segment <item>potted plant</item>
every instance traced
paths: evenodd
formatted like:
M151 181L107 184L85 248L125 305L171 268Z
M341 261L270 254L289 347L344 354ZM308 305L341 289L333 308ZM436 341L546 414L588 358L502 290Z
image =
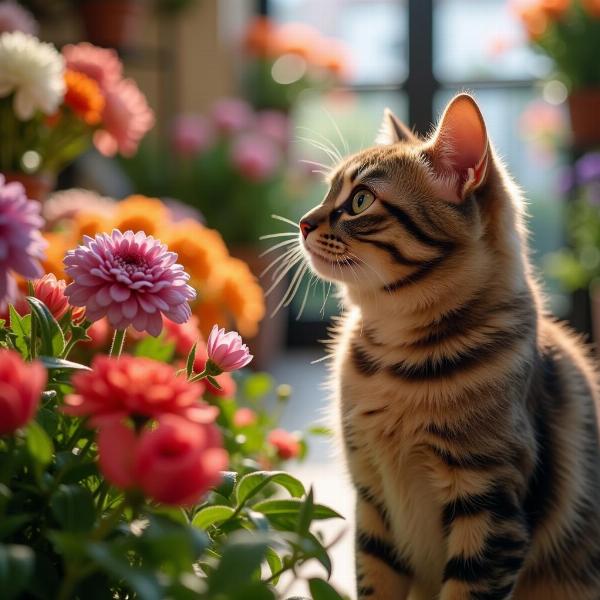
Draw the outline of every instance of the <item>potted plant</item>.
M600 2L596 0L536 0L532 2L521 2L517 4L519 14L527 32L530 43L538 50L551 58L556 70L556 75L566 86L569 91L568 101L571 120L574 146L584 149L600 142L600 121L598 117L600 110L600 63L597 58L600 54Z
M122 66L115 52L87 44L67 45L60 54L54 46L22 32L17 31L0 34L0 119L2 123L2 138L0 142L0 168L8 181L19 180L27 189L29 197L42 200L52 188L57 174L79 155L93 145L105 155L134 153L140 140L153 125L154 118L144 96L133 81L122 77Z

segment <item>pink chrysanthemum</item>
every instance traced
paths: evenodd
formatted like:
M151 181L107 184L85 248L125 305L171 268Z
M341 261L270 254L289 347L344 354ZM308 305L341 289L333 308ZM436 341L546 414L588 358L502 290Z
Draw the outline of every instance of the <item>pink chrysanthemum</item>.
M40 215L40 204L27 198L24 187L20 183L16 182L5 184L5 178L0 174L0 304L8 294L10 272L13 271L29 279L40 277L43 273L39 260L44 259L44 251L47 245L39 231L44 222Z
M273 176L280 164L280 151L272 140L265 136L254 133L247 133L241 135L234 140L231 150L232 161L235 166L243 176L252 181L260 182L268 179Z
M103 91L120 81L122 77L122 64L115 50L95 46L87 42L83 42L76 44L68 44L63 48L62 53L65 59L67 69L80 72L95 80Z
M37 22L31 13L18 3L11 0L0 2L0 33L18 31L31 35L37 35L39 27Z
M123 233L115 229L111 235L101 233L93 238L84 235L84 244L68 252L64 260L65 270L74 281L64 290L72 305L86 308L86 318L94 322L106 316L113 328L122 330L131 324L138 331L145 331L155 336L159 335L163 327L162 314L176 323L183 323L190 318L191 312L188 302L194 299L197 293L187 283L189 276L180 264L176 264L177 254L168 251L164 244L141 231L136 233L129 231Z
M105 93L105 106L102 117L102 128L94 134L94 144L101 153L107 156L113 156L118 152L125 156L132 156L136 151L139 143L144 136L153 126L155 121L153 112L148 105L144 95L133 80L125 79L111 86Z

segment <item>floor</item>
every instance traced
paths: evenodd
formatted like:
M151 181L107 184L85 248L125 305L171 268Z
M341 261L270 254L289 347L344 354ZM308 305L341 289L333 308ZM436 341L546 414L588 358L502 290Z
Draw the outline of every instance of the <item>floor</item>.
M330 581L340 592L349 597L354 598L353 529L354 494L341 458L337 456L333 441L327 438L316 437L311 440L308 458L302 463L290 463L288 470L303 481L304 485L314 487L316 501L330 506L345 517L345 521L324 522L318 527L324 534L327 542L335 542L330 551L333 563L333 573ZM325 356L322 348L287 352L269 368L278 383L289 383L294 391L281 424L287 430L306 430L309 426L320 423L328 425L326 411L328 404L327 392L323 389L327 376L326 361L313 362ZM290 586L284 597L309 595L302 584ZM306 566L302 576L323 575L323 569L317 564Z

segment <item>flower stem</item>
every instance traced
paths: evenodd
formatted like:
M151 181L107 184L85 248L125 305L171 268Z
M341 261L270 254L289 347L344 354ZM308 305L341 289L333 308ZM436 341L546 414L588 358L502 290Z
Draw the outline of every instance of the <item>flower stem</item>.
M126 330L119 330L115 330L113 339L109 354L109 356L118 358L122 353L126 332Z

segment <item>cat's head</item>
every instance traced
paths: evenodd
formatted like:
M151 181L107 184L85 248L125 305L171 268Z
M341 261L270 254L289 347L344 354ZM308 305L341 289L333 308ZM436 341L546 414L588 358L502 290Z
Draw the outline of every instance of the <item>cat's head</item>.
M304 216L300 222L302 244L313 269L324 279L342 282L350 288L390 292L415 289L420 282L429 282L440 291L461 283L463 277L473 280L492 268L493 254L500 252L503 243L516 256L521 237L515 234L514 208L500 206L499 196L511 198L510 183L494 157L480 110L471 95L460 94L450 102L433 134L425 140L417 137L387 109L384 116L382 144L359 152L343 160L329 175L330 188L323 202Z

